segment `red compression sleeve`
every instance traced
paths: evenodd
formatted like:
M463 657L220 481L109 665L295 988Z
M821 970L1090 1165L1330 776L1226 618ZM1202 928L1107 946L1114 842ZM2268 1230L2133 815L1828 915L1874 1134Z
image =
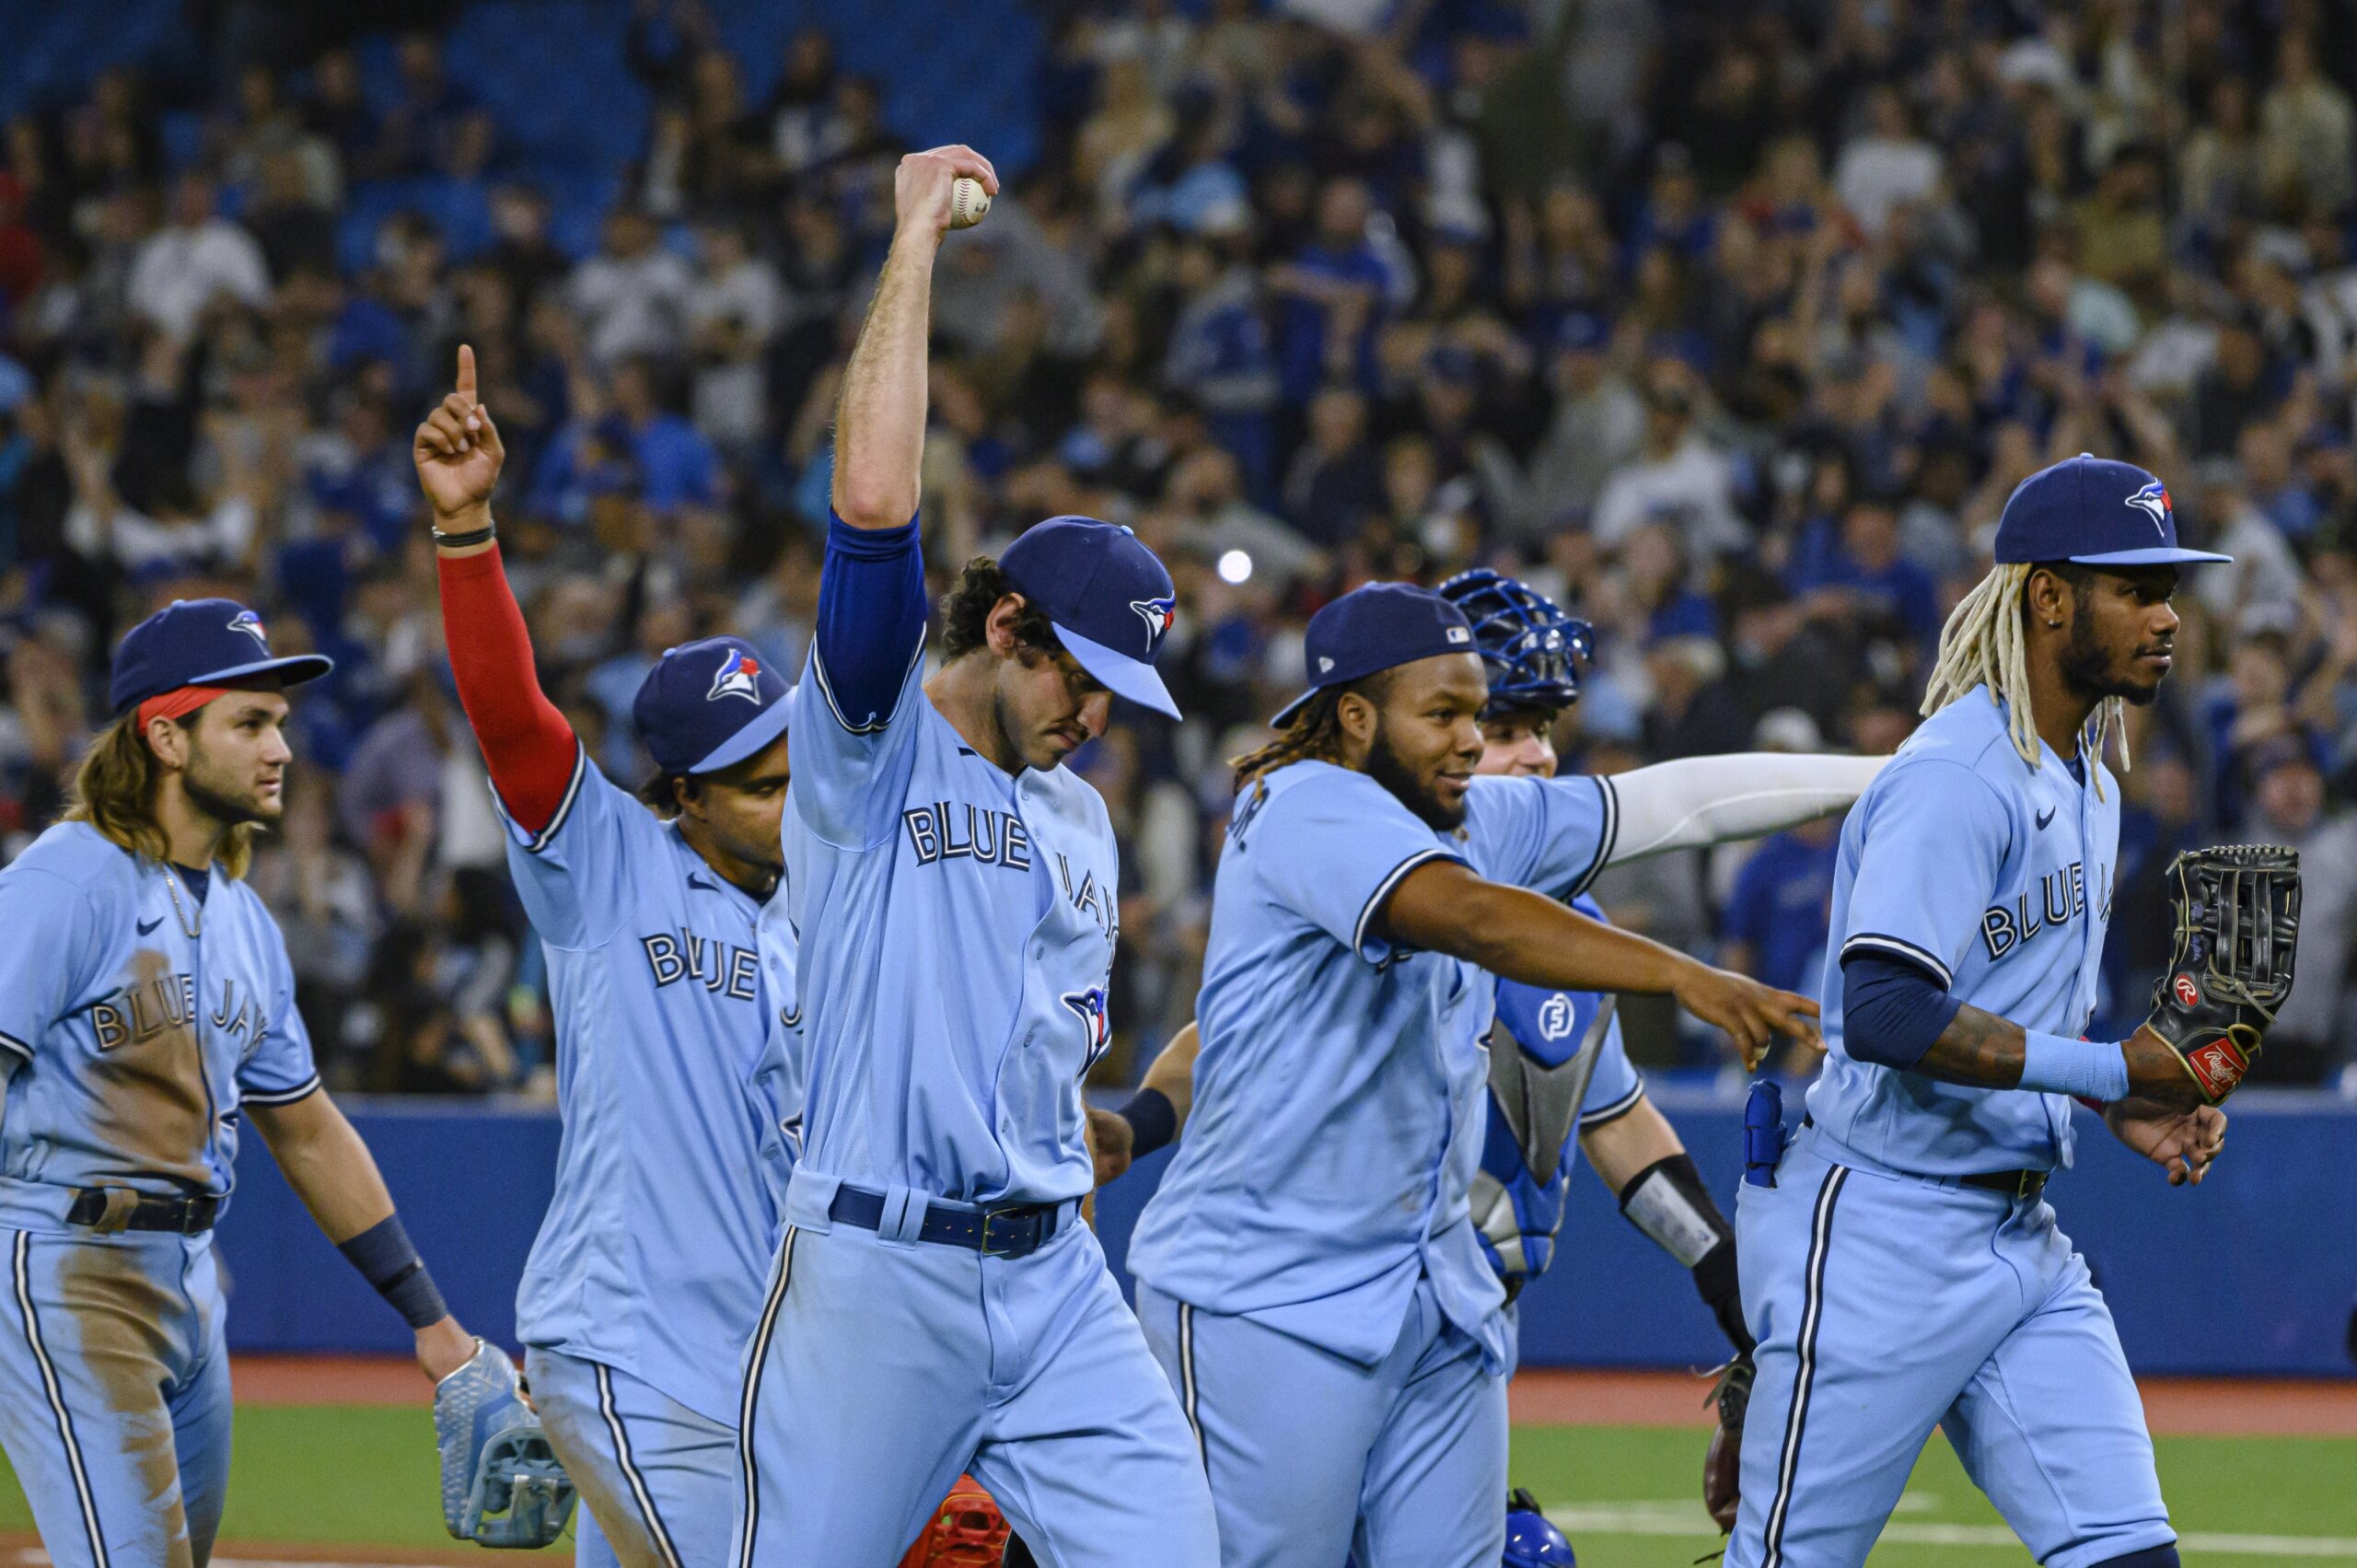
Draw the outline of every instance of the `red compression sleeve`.
M458 691L502 803L517 827L536 834L553 819L572 780L579 749L575 731L539 687L529 638L523 616L505 577L500 550L495 544L479 555L437 560L446 639Z

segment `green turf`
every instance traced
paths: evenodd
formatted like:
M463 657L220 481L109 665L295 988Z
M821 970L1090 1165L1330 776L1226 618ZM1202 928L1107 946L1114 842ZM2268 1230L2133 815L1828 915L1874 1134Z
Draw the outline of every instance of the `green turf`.
M230 1495L225 1538L426 1546L447 1543L439 1523L430 1414L416 1409L245 1407L238 1411ZM2191 1561L2232 1564L2357 1562L2357 1439L2161 1438L2163 1482ZM1515 1431L1513 1474L1565 1520L1587 1568L1683 1568L1717 1543L1699 1508L1699 1472L1704 1435L1696 1431L1556 1426ZM1990 1539L2004 1527L1992 1508L1970 1487L1944 1441L1933 1440L1875 1560L1906 1568L1978 1568L2029 1562L2021 1547ZM12 1480L0 1487L0 1530L30 1528L29 1516Z
M2156 1441L2163 1485L2189 1561L2228 1564L2357 1562L2357 1439L2164 1437ZM1589 1568L1685 1568L1719 1541L1699 1506L1700 1468L1707 1434L1651 1429L1556 1427L1515 1432L1513 1480L1532 1489L1563 1525ZM1874 1561L1910 1568L1980 1568L2031 1562L1991 1505L1972 1487L1944 1438L1929 1444Z

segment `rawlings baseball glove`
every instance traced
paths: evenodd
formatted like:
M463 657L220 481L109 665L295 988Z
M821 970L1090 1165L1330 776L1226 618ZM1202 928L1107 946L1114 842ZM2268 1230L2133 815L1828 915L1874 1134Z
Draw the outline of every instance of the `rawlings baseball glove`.
M2169 970L2155 983L2148 1027L2178 1054L2208 1104L2219 1104L2234 1091L2260 1051L2264 1036L2292 988L2298 935L2301 888L2295 851L2276 845L2235 845L2182 853L2165 873L2175 912L2176 940Z
M1720 1368L1718 1379L1705 1401L1706 1408L1715 1406L1718 1423L1706 1452L1703 1483L1704 1503L1711 1518L1724 1531L1732 1531L1738 1515L1740 1452L1749 1395L1756 1376L1756 1367L1748 1354L1739 1354Z
M961 1476L901 1561L900 1568L999 1568L1007 1547L1011 1528L992 1496L970 1477Z
M452 1537L495 1548L538 1549L556 1541L571 1516L576 1495L536 1417L522 1402L515 1365L502 1351L479 1340L476 1355L436 1385L434 1413L441 1467L441 1490L446 1526Z

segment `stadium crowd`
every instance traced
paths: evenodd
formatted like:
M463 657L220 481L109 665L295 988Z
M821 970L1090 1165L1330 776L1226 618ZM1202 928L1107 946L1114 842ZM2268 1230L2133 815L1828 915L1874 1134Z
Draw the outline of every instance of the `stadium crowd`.
M2357 1088L2347 963L2357 872L2357 7L2333 0L1209 0L1049 5L1040 157L940 261L925 493L940 577L1040 516L1080 511L1130 524L1170 563L1180 599L1164 664L1186 722L1129 709L1076 762L1107 796L1126 854L1112 1074L1130 1073L1190 1014L1233 756L1298 684L1306 616L1352 585L1489 564L1525 576L1595 623L1596 654L1559 743L1580 769L1747 748L1890 749L1906 737L1944 611L1978 576L2004 497L2034 468L2087 449L2164 474L2186 534L2237 557L2187 584L2177 678L2135 722L2107 1004L2123 1019L2168 945L2159 870L2179 847L2240 838L2294 843L2307 864L2304 970L2261 1071ZM639 157L583 255L558 242L550 197L426 33L401 39L382 91L338 47L292 70L225 57L195 144L167 146L148 83L122 69L8 122L0 183L0 859L58 815L120 632L168 598L226 592L264 608L277 650L332 653L338 671L301 698L287 818L253 873L287 932L320 1063L338 1087L468 1092L546 1086L540 957L504 872L502 833L446 665L408 433L470 342L512 454L496 510L549 689L610 773L641 776L629 697L663 647L733 630L798 674L810 631L836 382L889 226L897 140L877 91L805 30L761 97L693 0L639 0L625 47L652 102ZM1836 823L1712 862L1677 856L1610 873L1596 890L1618 920L1800 991L1817 989ZM344 215L383 180L443 182L481 195L490 232L455 236L421 211L392 212L352 260ZM1632 1013L1631 1049L1657 1063L1717 1064L1712 1046Z

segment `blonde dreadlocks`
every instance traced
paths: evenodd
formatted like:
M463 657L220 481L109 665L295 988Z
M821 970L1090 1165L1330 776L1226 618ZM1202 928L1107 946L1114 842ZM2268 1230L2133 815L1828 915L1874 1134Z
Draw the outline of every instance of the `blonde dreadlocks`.
M1999 563L1957 605L1943 627L1935 663L1920 712L1927 717L1984 683L1993 704L2002 698L2009 703L2009 733L2015 749L2034 771L2040 766L2041 748L2032 711L2026 627L2026 591L2033 563ZM2098 761L2106 728L2116 736L2120 772L2127 772L2130 764L2123 699L2112 697L2099 701L2083 730L2082 744ZM2099 798L2102 791L2100 772L2094 774Z

